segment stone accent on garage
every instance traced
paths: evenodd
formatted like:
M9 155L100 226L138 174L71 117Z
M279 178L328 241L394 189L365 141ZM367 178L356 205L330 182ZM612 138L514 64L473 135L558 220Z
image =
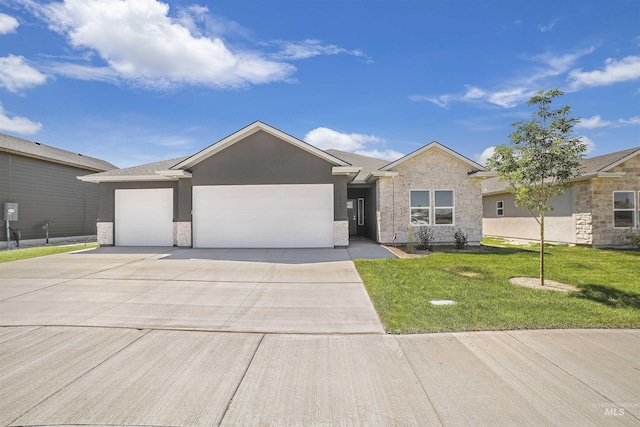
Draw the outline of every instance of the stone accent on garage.
M481 179L470 179L468 173L475 171L470 165L437 148L432 148L397 165L393 170L399 174L395 177L380 178L377 185L378 209L377 213L378 231L378 240L382 243L392 243L396 234L395 243L406 243L410 224L410 190L454 190L455 201L454 218L454 225L432 225L436 244L454 244L454 231L459 228L468 235L469 244L477 246L482 238L482 202Z
M348 221L334 221L333 225L334 247L345 247L349 245L349 234Z
M192 241L191 237L192 235L191 226L191 222L174 222L174 245L180 247L192 247Z
M104 246L114 246L113 222L97 222L97 243Z

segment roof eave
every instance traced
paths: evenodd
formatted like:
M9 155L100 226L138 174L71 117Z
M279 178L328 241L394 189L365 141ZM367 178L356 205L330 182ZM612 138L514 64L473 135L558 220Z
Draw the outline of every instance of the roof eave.
M587 180L594 179L601 179L620 178L624 176L626 172L595 172L588 174L582 175L571 180L570 182L574 182Z
M496 171L489 171L483 170L485 171L475 171L468 174L468 178L471 179L484 179L491 178L499 176L498 175Z
M397 176L399 172L378 170L379 171L374 171L372 172L364 178L364 183L370 183L380 178L393 177Z
M155 174L172 179L187 178L191 178L192 174L190 172L180 169L176 169L178 170L166 170L156 171Z
M159 175L139 175L105 176L101 177L93 175L86 175L84 176L77 176L76 178L84 182L96 183L109 182L127 182L146 181L144 182L153 181L171 181L176 179L168 177Z
M621 164L638 155L640 155L640 149L637 150L627 155L613 163L599 170L601 171L598 172L607 172L611 169Z

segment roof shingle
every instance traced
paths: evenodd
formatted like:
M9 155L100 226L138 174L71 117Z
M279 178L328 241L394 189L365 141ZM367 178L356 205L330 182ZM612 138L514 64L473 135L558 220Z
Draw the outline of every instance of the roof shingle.
M106 161L76 153L45 145L38 142L23 139L0 133L0 151L2 151L39 159L56 163L68 165L96 172L108 171L117 169L117 167Z

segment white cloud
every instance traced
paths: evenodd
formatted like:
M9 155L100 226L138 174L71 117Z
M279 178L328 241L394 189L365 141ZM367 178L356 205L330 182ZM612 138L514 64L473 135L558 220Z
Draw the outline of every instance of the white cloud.
M349 134L340 132L324 127L319 127L307 133L304 138L304 141L321 149L334 149L386 160L395 160L405 155L393 149L379 149L371 146L371 144L380 144L384 146L385 140L374 135L369 135L357 133L353 133Z
M307 133L304 138L304 141L321 149L334 149L351 152L361 149L368 143L379 143L384 141L380 138L375 136L356 133L346 134L324 127L319 127Z
M397 160L405 155L395 150L390 149L379 151L381 150L374 149L372 150L358 150L354 153L361 155L375 158L380 159L392 161Z
M451 102L482 103L507 108L511 108L526 101L537 92L540 87L549 86L550 79L565 73L582 57L593 52L596 48L590 47L585 49L562 54L548 53L531 56L522 56L525 60L539 64L530 73L510 79L500 86L493 88L483 88L473 85L465 85L466 91L458 94L445 94L437 96L414 95L410 96L411 100L417 102L428 101L446 109Z
M219 87L240 87L249 84L261 84L288 79L295 69L292 65L264 58L260 53L243 51L232 52L220 38L194 35L186 25L186 17L174 19L168 15L169 5L153 0L67 0L63 3L53 3L43 6L29 0L24 0L36 14L47 20L51 29L68 37L70 44L77 49L88 49L96 52L107 64L112 73L104 73L104 66L96 67L100 70L93 74L88 65L77 69L86 78L111 79L115 76L120 79L153 88L166 88L184 84L192 84ZM190 14L201 14L204 10L191 8ZM63 68L62 64L53 64L54 67Z
M17 116L9 117L4 111L3 107L0 104L0 130L18 133L20 134L27 135L33 134L37 132L42 128L42 123L34 122L26 118Z
M474 154L474 160L478 163L484 166L489 158L494 154L495 146L491 146L486 148L483 152L478 154Z
M580 68L571 71L568 76L570 83L570 87L575 90L585 87L603 86L626 81L631 81L640 78L640 56L634 56L632 55L618 60L610 58L605 61L605 65L603 70L584 71Z
M8 34L14 32L19 25L19 23L16 18L2 13L0 13L0 34Z
M640 116L634 116L627 119L620 119L619 118L618 123L626 125L640 125Z
M558 22L559 22L560 18L557 18L546 24L539 24L538 26L538 30L541 32L548 32L552 30Z
M596 149L596 145L591 139L586 136L582 135L584 136L579 136L579 137L586 146L586 150L584 154L588 155L595 151Z
M320 40L308 39L300 42L281 41L275 42L277 44L281 46L281 50L273 56L273 57L290 60L297 60L309 58L322 55L331 55L346 54L361 57L366 57L360 50L348 50L335 45L323 45Z
M25 62L25 58L21 56L10 55L6 57L0 57L0 87L4 87L11 92L17 93L24 89L34 87L43 84L46 80L46 76L30 66Z
M613 123L609 121L603 120L600 115L595 115L590 118L586 118L581 119L579 123L574 127L578 129L582 128L591 129L611 126Z

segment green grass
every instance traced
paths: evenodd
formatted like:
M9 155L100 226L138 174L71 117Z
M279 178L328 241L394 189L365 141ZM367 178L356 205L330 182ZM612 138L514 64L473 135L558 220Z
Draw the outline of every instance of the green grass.
M386 330L391 333L413 333L451 331L560 328L640 328L640 251L599 250L582 247L550 246L546 248L546 278L579 287L581 292L566 293L525 288L511 284L507 279L519 276L538 277L539 257L536 245L517 247L493 247L486 253L451 253L437 252L423 258L412 259L358 260L355 263ZM429 300L451 299L457 303L452 306L432 306Z
M82 244L62 246L47 246L12 250L0 252L0 263L50 255L55 254L75 251L77 250L94 248L99 245L96 243L90 243L86 244Z

